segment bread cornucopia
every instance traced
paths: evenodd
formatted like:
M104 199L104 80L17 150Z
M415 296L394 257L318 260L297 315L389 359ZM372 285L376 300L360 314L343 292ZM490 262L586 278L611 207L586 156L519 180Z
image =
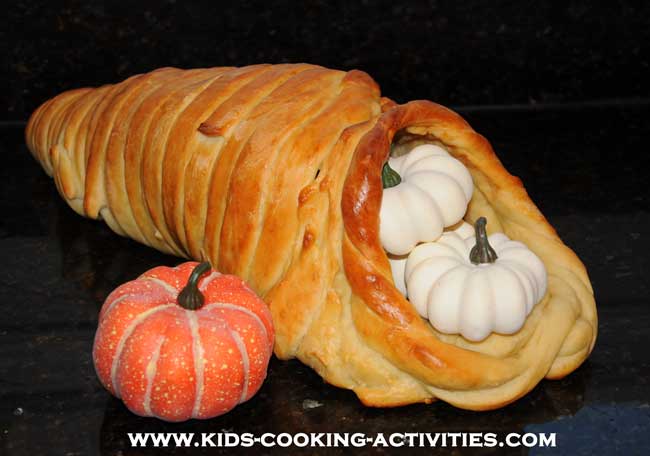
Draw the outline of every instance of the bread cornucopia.
M297 357L332 384L353 390L366 406L392 406L440 399L462 408L478 410L498 408L528 393L542 378L559 379L576 369L591 352L596 338L597 318L592 288L583 263L561 240L528 196L520 180L506 171L487 141L454 112L427 100L399 105L381 95L378 85L362 71L342 72L304 63L185 70L165 68L130 78L118 84L67 91L41 105L31 117L26 130L27 146L55 182L60 193L74 210L85 217L104 220L112 230L167 253L212 263L214 269L241 277L269 304L276 333L274 353L281 359ZM388 155L399 158L424 145L437 147L431 154L449 155L467 168L472 180L463 221L476 225L487 243L485 228L502 242L511 239L530 248L546 269L540 301L525 309L523 326L515 331L492 331L473 338L434 328L418 311L397 287L380 236L380 213ZM445 301L431 299L427 312L445 311ZM499 284L490 283L479 290L499 289Z

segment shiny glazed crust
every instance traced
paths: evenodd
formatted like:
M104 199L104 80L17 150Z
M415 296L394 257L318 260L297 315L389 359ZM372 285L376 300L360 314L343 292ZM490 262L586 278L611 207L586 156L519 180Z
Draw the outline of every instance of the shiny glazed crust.
M577 368L593 349L598 319L587 271L573 252L563 243L527 195L521 183L504 169L487 141L454 112L425 100L398 105L380 95L377 83L361 71L342 72L305 64L183 70L167 68L130 78L120 84L66 92L41 105L30 118L25 135L29 149L55 181L58 190L74 210L87 217L103 219L116 232L168 253L212 262L222 272L240 275L270 306L276 330L275 354L282 359L296 357L315 369L329 383L353 390L367 406L392 406L441 399L462 408L479 410L500 407L529 392L543 378L560 378ZM391 145L415 141L436 141L466 165L474 177L475 189L466 219L471 222L483 214L489 220L488 229L525 242L545 263L549 276L548 294L534 309L522 330L511 336L493 334L479 344L436 332L395 289L378 234L382 188L380 172Z

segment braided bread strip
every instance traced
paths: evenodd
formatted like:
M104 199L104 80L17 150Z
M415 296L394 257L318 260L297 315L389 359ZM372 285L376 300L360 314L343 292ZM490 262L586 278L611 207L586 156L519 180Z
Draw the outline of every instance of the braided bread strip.
M389 406L440 399L467 409L495 408L519 398L545 377L560 378L578 367L592 350L596 335L597 319L592 290L584 266L571 250L567 248L528 197L520 181L506 172L487 142L454 113L431 102L419 101L398 105L382 97L373 79L360 71L342 72L305 64L183 70L166 68L130 78L120 84L66 92L43 104L33 114L26 129L27 146L49 175L68 204L82 216L103 219L114 231L166 252L212 262L217 269L243 277L270 305L276 328L276 355L282 358L298 357L331 383L354 390L366 405ZM518 333L508 336L493 334L479 344L434 331L394 287L387 259L378 239L378 218L382 189L380 172L392 142L435 141L468 166L476 187L466 218L470 222L484 214L490 221L489 228L525 242L545 263L549 276L548 292Z

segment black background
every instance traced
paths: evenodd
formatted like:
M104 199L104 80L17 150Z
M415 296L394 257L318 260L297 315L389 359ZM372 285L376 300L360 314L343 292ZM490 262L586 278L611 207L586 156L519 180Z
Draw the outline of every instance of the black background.
M7 63L0 113L4 120L24 120L39 103L65 89L120 81L133 74L164 66L193 67L262 63L309 62L340 69L362 69L379 81L385 95L400 101L423 98L454 106L557 103L617 99L645 99L650 96L650 3L642 1L509 1L505 0L427 1L247 1L106 1L88 0L84 1L13 1L6 8L0 36L0 51Z
M136 1L126 2L17 0L3 6L0 34L2 96L0 105L0 454L18 455L49 454L230 454L230 449L130 449L127 432L395 432L557 432L559 454L648 454L650 443L650 256L650 153L650 1L614 1L348 1ZM302 61L342 69L358 68L371 74L381 85L383 94L400 102L424 97L455 108L489 139L508 170L522 179L532 199L588 268L598 305L599 333L596 348L584 365L562 381L544 381L516 403L486 414L462 411L443 403L381 410L363 407L351 392L325 385L313 371L297 362L272 359L266 383L253 399L220 418L174 425L134 416L98 383L90 354L100 305L111 290L155 265L174 265L181 261L115 235L100 222L83 219L70 210L25 147L22 128L34 107L65 89L109 83L162 66L195 67ZM440 452L474 454L474 450L447 449ZM525 447L504 452L526 455ZM317 408L305 407L306 401L317 401ZM326 453L312 450L298 450L302 454Z

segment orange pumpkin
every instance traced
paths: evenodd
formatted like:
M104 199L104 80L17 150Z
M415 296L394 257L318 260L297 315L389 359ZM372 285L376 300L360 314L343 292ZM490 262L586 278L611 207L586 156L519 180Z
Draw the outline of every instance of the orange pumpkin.
M274 333L270 312L264 302L238 277L211 272L209 263L187 262L174 268L157 267L148 271L135 280L121 285L108 296L101 310L93 350L93 358L99 379L112 394L121 399L132 412L144 416L152 416L169 421L181 421L193 418L205 419L223 414L252 397L259 389L265 377L274 342Z

